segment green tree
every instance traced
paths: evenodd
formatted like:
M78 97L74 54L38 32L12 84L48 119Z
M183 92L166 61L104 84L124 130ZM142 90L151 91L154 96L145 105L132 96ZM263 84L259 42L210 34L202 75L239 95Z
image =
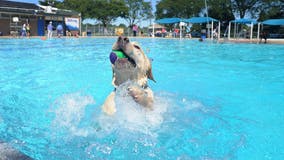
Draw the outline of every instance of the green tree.
M126 13L125 18L128 23L129 23L129 27L132 27L134 23L135 24L139 23L140 21L149 19L153 17L152 10L152 8L150 2L146 2L141 0L125 0L125 3L128 9L128 13Z
M256 18L263 19L271 17L274 18L283 18L284 6L284 1L282 0L233 0L231 4L232 4L232 8L233 12L241 18L244 18L245 16L249 16L253 18Z
M89 18L94 18L101 22L102 22L103 26L105 27L113 21L120 17L124 18L128 10L123 0L95 0L95 7L92 11Z
M157 19L164 18L178 17L179 18L189 18L193 16L198 16L198 15L204 7L204 1L198 0L199 1L193 0L161 0L156 6L156 17Z
M231 3L233 12L241 18L244 18L247 14L251 14L249 15L253 17L256 15L256 12L258 9L262 4L262 0L232 0Z
M259 19L257 20L262 21L268 19L272 19L283 18L284 16L284 1L278 0L264 0L263 4L259 10Z
M47 6L60 7L58 8L62 7L62 2L58 0L40 0L38 1L40 5Z
M124 18L126 14L128 11L128 9L125 4L123 0L95 0L95 6L89 16L89 18L94 18L101 22L104 28L104 33L107 34L107 25L112 24L110 23L114 21L119 17L120 17Z
M117 18L120 17L124 17L128 10L123 0L79 0L81 1L75 0L64 0L63 3L63 7L66 9L71 9L77 11L81 13L83 19L89 18L94 19L96 19L101 22L105 26L113 21Z
M95 5L95 1L93 0L79 0L81 1L75 0L65 0L61 3L63 4L59 7L66 9L77 11L77 12L81 13L81 15L82 19L91 18L93 18L94 11L92 10L94 10L96 6Z
M222 22L227 22L234 19L234 15L232 11L231 4L231 0L208 0L208 16L219 20Z
M64 0L62 3L62 7L66 9L69 9L77 11L81 13L82 19L86 19L90 18L91 19L95 19L100 22L101 22L104 28L104 31L107 32L106 27L109 25L119 17L125 17L126 13L128 13L128 9L124 1L125 0L74 0Z

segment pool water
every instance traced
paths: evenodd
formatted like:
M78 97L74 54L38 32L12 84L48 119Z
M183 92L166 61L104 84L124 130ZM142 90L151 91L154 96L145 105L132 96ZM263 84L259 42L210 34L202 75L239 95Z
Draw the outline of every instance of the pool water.
M0 141L5 142L34 159L42 160L49 159L57 160L108 159L170 159L184 160L189 159L284 159L284 101L284 45L262 44L245 44L200 42L196 40L158 39L144 38L130 39L139 42L146 53L152 60L153 73L156 83L149 81L149 85L155 94L154 111L147 111L136 104L127 94L125 86L121 86L115 100L117 104L118 112L113 116L107 116L102 113L100 107L113 88L111 84L112 72L108 56L116 38L104 38L58 39L54 38L50 40L30 39L0 39Z

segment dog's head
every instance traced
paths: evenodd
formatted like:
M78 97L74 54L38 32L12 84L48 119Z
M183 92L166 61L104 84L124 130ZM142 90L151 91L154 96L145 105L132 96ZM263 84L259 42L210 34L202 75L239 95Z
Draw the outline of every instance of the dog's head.
M122 69L135 69L143 73L140 73L148 76L146 77L154 81L155 81L152 72L152 67L151 63L149 59L145 54L139 44L135 42L130 42L129 38L120 36L117 40L113 45L113 50L117 50L121 51L125 54L126 58L115 60L117 61L116 64L117 68Z

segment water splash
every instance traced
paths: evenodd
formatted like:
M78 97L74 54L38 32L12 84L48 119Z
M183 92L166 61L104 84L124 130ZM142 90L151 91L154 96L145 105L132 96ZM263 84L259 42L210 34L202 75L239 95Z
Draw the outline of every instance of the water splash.
M117 111L114 116L101 115L99 118L100 125L104 130L113 131L120 129L126 129L133 132L139 132L147 134L152 134L152 130L159 128L163 121L163 114L167 111L168 105L167 100L157 97L154 99L153 110L144 107L136 103L131 96L128 95L128 87L134 84L129 81L119 86L116 91L115 103L116 105Z
M83 95L79 93L72 93L61 96L54 102L51 109L55 116L52 122L52 127L55 132L54 148L60 148L65 151L65 146L80 146L80 149L73 147L65 152L76 153L86 159L103 159L107 157L115 160L117 157L133 159L138 156L142 159L216 159L232 158L239 148L245 145L245 135L238 130L235 130L227 120L219 114L221 108L206 106L201 101L195 100L191 100L186 97L166 92L155 93L154 106L152 111L137 104L128 94L127 88L130 83L127 83L117 88L115 101L117 109L116 115L110 116L106 115L101 111L100 107L91 107L92 117L87 115L89 106L94 104L94 99L90 96ZM60 152L53 150L53 155ZM127 157L123 157L122 153L126 153ZM62 142L66 136L68 139Z
M85 114L85 110L87 106L92 105L96 102L95 101L92 96L81 95L80 93L69 93L71 94L66 94L59 98L55 100L51 107L51 113L52 111L55 115L55 116L52 122L52 127L55 129L64 129L69 131L70 135L81 136L87 136L89 131L85 128L80 128L79 126L82 119L84 118Z

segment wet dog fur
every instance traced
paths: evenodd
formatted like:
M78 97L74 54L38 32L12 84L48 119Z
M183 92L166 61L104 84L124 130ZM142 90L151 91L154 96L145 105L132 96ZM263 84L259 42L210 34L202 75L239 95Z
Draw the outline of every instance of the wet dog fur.
M113 45L112 50L117 50L121 51L125 54L127 58L117 59L114 64L112 64L113 77L112 84L116 88L125 82L130 80L134 83L128 87L128 93L134 100L136 102L142 106L152 109L154 97L152 90L148 87L147 83L148 79L155 81L153 77L152 71L152 67L151 63L149 59L143 51L139 44L135 42L130 42L129 38L120 36L117 40ZM109 115L112 115L117 111L115 101L116 92L115 90L109 94L109 95L106 99L102 107L103 112Z

